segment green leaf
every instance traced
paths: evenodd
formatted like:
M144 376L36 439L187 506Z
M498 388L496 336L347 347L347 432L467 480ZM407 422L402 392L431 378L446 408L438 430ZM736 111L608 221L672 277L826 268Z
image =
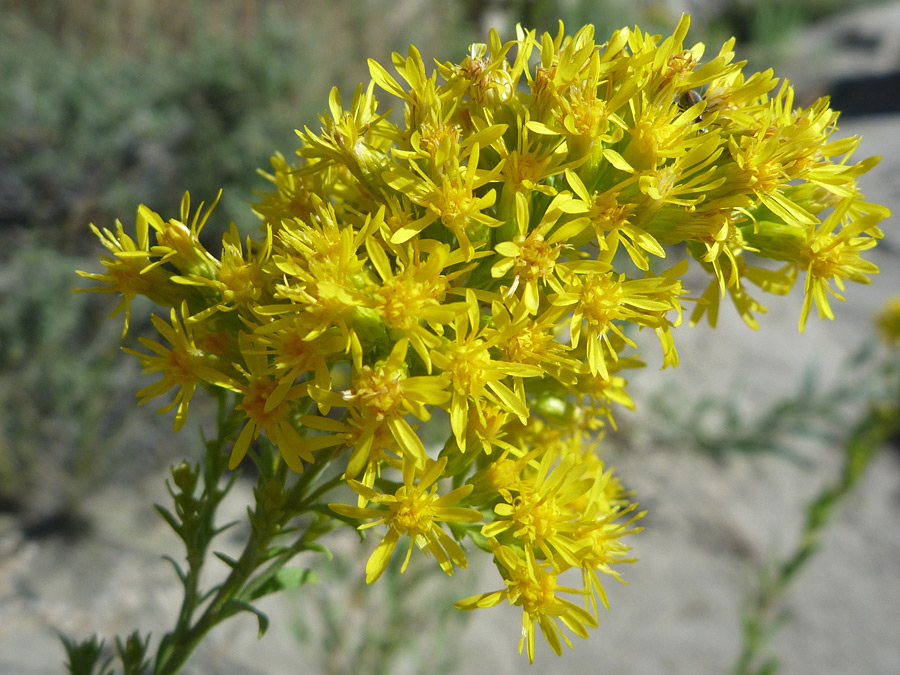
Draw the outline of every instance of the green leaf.
M154 506L156 510L165 521L166 521L179 537L183 539L183 530L181 522L166 508L156 503Z
M487 553L492 553L492 551L489 540L481 534L481 528L469 527L466 532L472 544L481 550Z
M267 549L264 558L265 561L268 561L280 556L288 553L292 548L285 546L272 546Z
M202 604L217 594L224 584L220 583L213 586L200 596L199 601L195 604L198 606Z
M233 569L238 565L238 560L235 559L221 552L215 551L214 555L221 560L228 566Z
M231 599L225 605L224 609L231 613L236 613L240 611L246 611L252 613L257 616L259 632L257 637L262 638L269 626L269 620L266 614L249 603L245 601L237 599Z
M146 656L147 650L149 643L149 635L142 639L139 631L135 630L124 641L118 637L116 639L116 648L123 666L124 675L143 675L149 670L151 661Z
M343 522L351 528L357 531L360 541L364 541L365 537L365 530L358 530L359 521L355 519L332 510L326 506L314 506L309 510L315 510L328 515L334 519Z
M214 530L212 536L215 537L219 535L229 529L239 524L242 521L235 520L227 523L215 529Z
M108 657L104 662L100 662L103 653L104 641L98 639L96 635L92 636L89 640L78 642L67 637L61 633L57 633L64 646L68 658L66 665L68 672L72 675L113 675L109 667L112 657Z
M312 570L304 568L290 567L280 569L257 588L253 592L250 596L252 600L277 592L294 588L311 583L319 583L319 576Z
M327 560L333 560L333 555L330 550L323 545L314 543L312 544L305 544L302 550L305 551L317 552L325 556Z
M180 565L175 561L175 559L168 555L164 555L163 559L167 561L172 565L176 572L181 582L184 584L186 576Z

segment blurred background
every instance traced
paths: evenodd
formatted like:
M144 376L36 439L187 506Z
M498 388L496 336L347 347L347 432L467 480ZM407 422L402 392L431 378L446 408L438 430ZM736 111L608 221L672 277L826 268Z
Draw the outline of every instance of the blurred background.
M772 67L797 85L801 104L829 94L851 129L874 134L870 154L887 154L880 140L897 137L900 3L871 0L287 0L0 0L0 673L61 673L62 652L49 628L87 635L96 631L127 634L149 614L163 631L175 589L157 555L172 543L148 506L164 499L163 472L169 463L194 454L199 438L189 428L173 437L170 418L135 406L134 392L147 384L133 360L120 354L120 320L104 321L117 300L101 295L71 295L70 288L85 286L72 270L98 270L99 245L87 227L113 228L118 217L130 232L138 205L144 203L167 218L177 213L185 189L196 203L225 193L206 234L212 239L233 221L250 234L256 227L247 202L268 185L255 169L267 170L272 152L294 153L297 127L315 127L333 85L348 97L359 82L368 80L367 57L385 63L414 42L427 60L460 60L469 43L485 41L492 26L507 40L517 23L554 33L561 18L569 30L593 22L599 40L625 24L666 35L684 10L694 17L688 43L704 41L712 51L733 34L750 71ZM731 615L734 623L727 635L683 636L684 622L672 616L671 653L621 672L723 672L738 647L741 573L730 571L721 582L734 588L721 613L703 614L712 625ZM255 657L201 652L197 673L286 672L308 649L302 636L323 636L290 614L289 649L270 634ZM666 459L631 460L629 482L652 493L657 508L666 508L663 484L677 483ZM811 362L786 356L815 344L818 325L810 342L758 334L735 339L758 339L760 354L774 353L773 372L790 362L798 374ZM705 471L710 481L749 481L746 467L724 477L722 465L686 454L691 469L675 492L696 493L690 482ZM72 587L79 572L97 567L122 571L109 595L97 596L110 583ZM509 609L495 672L512 662L518 613ZM596 672L591 659L547 661L540 672ZM869 196L896 208L900 191L894 173ZM841 359L866 340L857 327L851 339L823 337ZM628 649L600 636L591 639L626 665ZM137 306L133 319L134 336L149 328L149 307ZM783 311L785 334L796 332L797 296ZM637 385L649 401L662 384L655 371ZM687 651L706 659L711 671L678 666ZM620 446L639 444L638 423L624 424ZM885 645L876 662L900 668L900 652ZM403 665L383 672L439 672L417 661L401 661ZM884 286L861 305L872 312L894 287ZM797 388L789 381L782 392L759 379L748 387L788 395ZM657 423L666 425L681 413L656 406ZM900 581L898 555L884 565L889 580ZM739 375L721 376L716 385L733 394ZM676 425L650 442L690 434ZM145 588L163 589L148 610ZM702 385L710 374L697 364L693 378ZM643 630L633 608L629 633ZM259 665L259 655L278 653L269 666ZM719 544L746 554L746 543ZM697 349L709 356L711 346L696 338ZM341 672L340 665L307 672ZM629 606L627 589L616 601ZM851 672L801 669L788 672ZM146 534L136 543L135 526Z

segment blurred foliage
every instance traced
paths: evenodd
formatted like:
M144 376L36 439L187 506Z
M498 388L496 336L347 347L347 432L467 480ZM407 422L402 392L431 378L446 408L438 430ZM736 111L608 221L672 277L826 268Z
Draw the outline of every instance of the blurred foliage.
M840 12L844 12L864 6L882 3L885 0L730 0L732 1L715 3L715 9L707 21L708 27L736 37L741 44L770 45L774 42L783 38L804 25L821 20Z
M702 394L697 397L678 389L678 383L667 382L664 388L649 396L645 409L651 420L646 426L653 430L651 443L662 447L685 446L720 460L736 455L774 455L789 459L799 464L810 464L795 448L797 439L811 439L819 443L841 444L848 428L852 427L866 401L883 399L888 381L878 370L881 364L874 344L870 343L861 347L836 373L836 385L824 387L818 370L809 368L802 378L795 394L775 401L760 413L751 416L742 408L741 398Z
M69 292L73 281L70 275L76 260L36 242L0 259L0 429L0 500L12 509L22 508L28 517L49 515L66 507L115 473L124 471L122 459L128 453L127 474L145 465L153 447L125 446L119 435L123 430L133 408L133 393L138 374L135 365L118 358L118 329L102 318L108 311L104 304L92 298L74 300Z
M779 661L771 646L773 637L789 618L785 598L802 572L821 547L826 528L832 521L836 509L853 491L864 476L872 462L891 440L896 441L900 432L900 351L895 348L893 352L874 361L875 367L872 373L879 385L877 395L868 397L866 408L856 416L840 443L835 444L842 454L842 465L837 477L825 484L806 506L804 524L794 547L787 555L760 569L758 586L745 602L742 615L742 649L731 671L735 675L770 675L779 671Z
M400 575L403 556L394 556L389 563L388 572L374 585L367 585L362 570L371 551L350 543L351 549L315 565L322 582L304 589L301 613L295 614L292 629L302 645L318 645L312 670L330 675L352 675L359 671L359 664L366 663L366 673L381 675L399 672L427 673L436 675L459 672L461 656L456 648L464 625L470 617L454 608L453 602L474 589L475 575L470 569L455 591L442 583L426 560L414 556L404 574Z
M407 23L377 20L390 15L391 1L377 0L358 4L343 0L292 3L221 0L206 3L90 0L78 3L5 1L0 12L0 187L0 227L40 228L54 244L73 251L84 247L87 222L109 227L117 215L128 221L141 200L163 211L176 211L185 186L199 199L210 199L223 187L223 221L243 219L254 190L266 185L252 168L266 168L274 148L290 153L296 142L291 129L313 122L332 85L350 89L365 75L366 56L386 56L393 49L405 49L429 8L418 4L410 9ZM452 2L438 2L450 25L424 30L434 49L458 41Z

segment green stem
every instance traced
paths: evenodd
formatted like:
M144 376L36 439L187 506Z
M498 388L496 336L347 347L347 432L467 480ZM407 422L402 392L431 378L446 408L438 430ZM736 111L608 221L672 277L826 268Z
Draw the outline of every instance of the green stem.
M179 672L199 644L216 625L249 607L249 603L265 592L262 587L295 555L311 548L315 539L324 531L321 517L314 517L302 534L288 547L276 553L272 545L290 521L309 512L321 496L341 483L339 474L321 483L316 482L337 451L323 452L316 463L309 466L290 488L285 488L289 473L282 462L278 463L274 471L264 472L265 459L261 460L255 507L249 515L250 535L239 559L233 562L231 572L222 584L218 586L199 618L194 621L194 615L209 596L200 593L200 574L211 541L217 533L213 525L216 508L228 490L219 490L218 485L225 470L224 448L229 426L227 419L220 418L218 437L207 444L206 469L203 474L205 486L195 514L186 515L182 532L188 552L188 572L182 577L185 593L175 629L161 640L153 671L154 675L173 675ZM196 538L186 534L186 523L192 517L201 522L201 532ZM266 570L259 572L268 563Z
M274 534L261 540L252 534L239 560L199 619L191 627L181 621L172 635L171 648L157 663L154 671L155 675L174 675L179 672L195 649L213 627L238 612L227 607L230 601L236 599L259 566L265 562L265 552ZM188 616L196 609L196 604L189 607ZM193 598L196 603L196 593ZM184 601L187 606L187 596Z

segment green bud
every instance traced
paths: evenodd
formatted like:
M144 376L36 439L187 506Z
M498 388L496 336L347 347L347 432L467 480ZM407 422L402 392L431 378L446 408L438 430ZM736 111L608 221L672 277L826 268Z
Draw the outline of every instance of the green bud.
M361 307L355 307L351 314L351 324L353 329L359 338L361 344L365 347L370 347L377 344L387 345L389 341L386 327L377 312L369 308Z
M569 423L575 418L576 412L575 406L570 402L558 397L550 395L546 395L539 398L535 403L534 410L549 421L561 423Z
M182 494L189 495L193 494L197 483L198 475L198 471L197 467L192 466L183 460L181 463L172 467L171 472L174 484Z
M806 230L803 226L776 221L759 221L755 232L752 226L741 228L741 233L747 246L758 251L757 256L788 262L796 262L802 259L803 254L807 241Z

